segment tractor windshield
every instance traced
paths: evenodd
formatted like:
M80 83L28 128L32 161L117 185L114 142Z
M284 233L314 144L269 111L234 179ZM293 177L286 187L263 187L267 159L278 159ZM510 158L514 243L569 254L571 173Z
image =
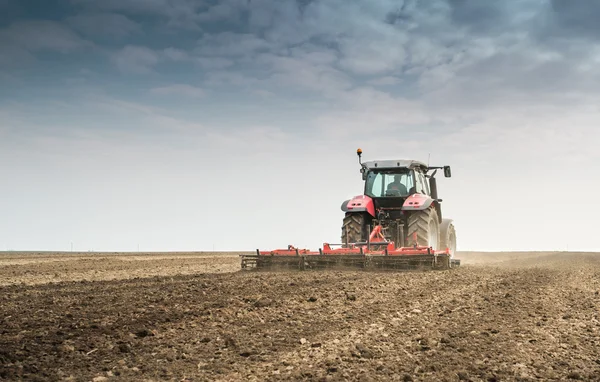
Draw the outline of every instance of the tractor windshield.
M396 172L387 171L375 172L370 171L367 177L365 190L365 194L371 197L403 197L408 196L414 185L412 172L408 170L404 172Z

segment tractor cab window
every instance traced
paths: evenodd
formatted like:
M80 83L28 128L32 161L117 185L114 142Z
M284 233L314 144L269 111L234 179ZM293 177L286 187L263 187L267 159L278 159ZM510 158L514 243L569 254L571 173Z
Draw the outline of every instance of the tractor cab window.
M389 197L408 196L411 190L414 186L413 177L411 172L396 173L390 172L369 172L366 182L366 195L373 197Z

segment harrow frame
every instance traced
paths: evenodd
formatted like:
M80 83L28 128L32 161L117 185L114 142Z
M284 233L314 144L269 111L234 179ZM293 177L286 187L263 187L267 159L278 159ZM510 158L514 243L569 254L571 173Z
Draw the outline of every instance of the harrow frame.
M390 270L394 271L405 270L444 270L460 266L460 260L452 257L448 248L443 251L436 251L431 247L418 245L416 235L414 239L414 245L409 247L396 247L394 242L385 240L381 232L381 226L375 226L366 242L342 244L324 243L322 248L317 251L296 248L292 245L288 245L287 249L277 249L269 251L261 251L257 249L255 254L241 254L241 270L265 270L278 269L311 270L334 268L347 268L367 270ZM332 248L340 245L341 248Z

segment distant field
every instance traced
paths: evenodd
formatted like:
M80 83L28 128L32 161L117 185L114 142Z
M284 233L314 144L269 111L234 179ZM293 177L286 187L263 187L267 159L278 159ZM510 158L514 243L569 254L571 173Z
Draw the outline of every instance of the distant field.
M174 252L170 253L160 252L151 253L83 252L5 252L0 254L0 285L19 283L34 284L65 281L82 281L113 280L140 277L180 275L188 274L233 272L239 270L239 252Z

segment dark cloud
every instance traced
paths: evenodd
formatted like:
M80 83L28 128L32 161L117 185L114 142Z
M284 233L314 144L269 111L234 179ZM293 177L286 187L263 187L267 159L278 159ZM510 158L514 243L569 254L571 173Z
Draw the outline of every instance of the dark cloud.
M383 0L358 4L341 0L298 0L283 2L268 0L54 0L45 4L70 4L71 8L63 13L61 28L45 26L48 36L51 31L55 38L42 40L45 45L67 52L77 47L76 31L104 46L113 64L123 72L164 74L173 63L187 64L205 79L231 79L230 83L255 84L266 78L301 78L323 94L327 88L312 85L335 83L337 88L346 89L351 85L385 86L395 95L409 94L418 98L417 83L422 94L439 91L456 99L494 102L512 92L583 90L591 86L583 80L597 78L590 44L570 43L575 39L587 38L600 31L595 19L600 13L600 3L587 2L588 7L563 0L517 0L496 2L475 0ZM104 31L116 41L104 41L98 31ZM397 78L402 81L397 90L390 90ZM15 30L6 29L14 39Z
M73 5L92 9L98 9L119 11L136 14L154 14L161 13L167 10L179 7L180 3L182 5L187 3L187 1L175 0L171 2L168 0L106 0L102 1L88 0L71 0Z
M296 0L297 5L300 12L301 13L303 13L306 8L311 4L315 2L315 0Z
M389 24L394 24L406 22L412 20L411 14L407 10L407 3L405 2L398 8L389 12L385 17L385 22Z
M551 0L550 22L547 29L553 30L553 36L570 38L577 37L583 37L595 39L600 37L600 2L593 0Z
M54 0L48 1L26 0L0 0L0 27L9 25L15 22L31 19L44 20L59 20L68 15L73 14L74 10L69 1L70 0Z
M450 16L452 21L456 26L468 28L471 33L483 34L487 34L491 33L495 34L507 32L507 27L511 24L510 15L518 12L518 8L513 6L518 2L498 1L460 0L447 0L451 8Z
M92 45L71 30L60 23L45 20L39 21L28 20L16 22L12 24L8 27L0 30L0 45L10 45L33 52L38 51L55 51L65 53Z
M78 8L90 11L101 11L122 13L134 18L145 17L147 22L152 21L160 20L159 26L177 29L192 30L200 30L198 23L198 15L207 8L205 2L201 0L105 0L101 1L89 0L71 0L72 4Z
M105 37L116 38L123 38L133 34L140 33L142 29L140 24L121 14L100 12L101 13L89 13L85 12L66 19L67 23L75 29L88 36L99 38Z

